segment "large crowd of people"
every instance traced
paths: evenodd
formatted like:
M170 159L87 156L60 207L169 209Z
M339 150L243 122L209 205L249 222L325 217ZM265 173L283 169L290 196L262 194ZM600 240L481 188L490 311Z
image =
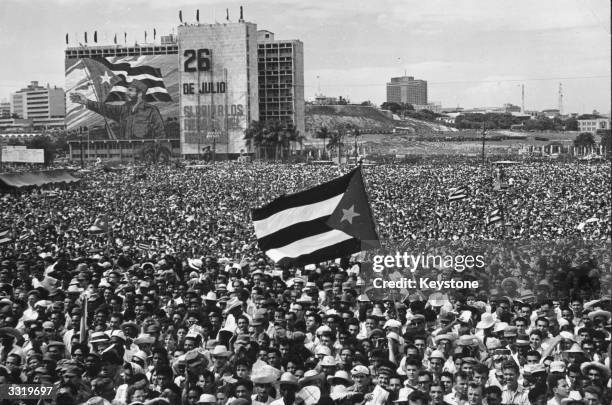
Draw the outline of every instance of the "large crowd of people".
M44 189L8 190L0 196L0 346L0 403L78 405L312 404L509 405L605 405L612 402L610 375L611 204L609 164L523 163L499 171L476 164L438 163L363 167L364 177L383 250L305 266L276 267L258 247L249 212L279 196L308 188L348 172L343 166L222 163L204 165L130 166L115 170L99 168L81 172L80 183ZM484 268L422 267L385 270L381 277L429 277L438 280L479 280L481 288L468 290L432 289L378 290L372 287L371 255L397 252L483 256ZM9 397L5 388L17 384L53 386L53 396L33 399ZM450 189L465 188L467 197L450 202ZM495 208L504 213L494 225L486 219Z

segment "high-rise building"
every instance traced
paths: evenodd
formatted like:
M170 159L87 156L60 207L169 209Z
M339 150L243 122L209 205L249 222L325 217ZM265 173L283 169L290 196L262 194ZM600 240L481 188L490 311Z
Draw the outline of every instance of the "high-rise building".
M0 119L6 118L10 118L11 111L10 104L11 103L6 100L2 100L1 102L0 100Z
M179 62L179 83L182 93L180 99L180 110L184 117L181 127L181 144L183 154L198 153L198 149L205 145L211 146L217 154L235 154L247 152L244 133L251 121L259 121L259 105L257 79L257 25L241 19L237 22L186 25L178 26ZM193 93L189 86L194 86Z
M305 135L304 110L304 70L303 43L298 40L275 40L274 33L261 29L258 33L258 53L259 109L260 121L278 121L284 124L293 125L301 135Z
M411 76L399 77L391 78L391 80L387 85L387 96L386 98L387 102L404 103L416 105L424 105L428 104L427 99L427 81L423 80L416 80Z
M28 86L16 92L11 95L11 114L15 114L19 118L31 120L34 127L46 128L55 127L65 127L64 119L66 114L66 107L64 90L61 88L46 86L48 87L40 86L37 81L32 81Z

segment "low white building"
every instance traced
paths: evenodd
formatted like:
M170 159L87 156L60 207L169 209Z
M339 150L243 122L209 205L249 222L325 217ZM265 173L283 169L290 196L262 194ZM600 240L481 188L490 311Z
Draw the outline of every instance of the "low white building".
M592 119L581 119L577 120L578 122L578 126L579 132L587 132L595 134L597 130L610 130L610 119L606 118L594 118Z

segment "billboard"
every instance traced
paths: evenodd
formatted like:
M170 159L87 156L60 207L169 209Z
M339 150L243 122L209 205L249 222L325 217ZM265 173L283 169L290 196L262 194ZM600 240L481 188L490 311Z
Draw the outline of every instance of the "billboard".
M107 57L65 58L66 99L66 123L68 131L87 127L89 139L93 140L102 139L114 140L119 139L170 139L179 137L179 104L177 55L162 55L119 56ZM143 103L136 103L137 98L128 89L135 84Z
M235 23L183 26L178 26L179 62L179 76L181 136L181 154L197 154L210 151L222 154L236 154L246 150L244 132L250 121L258 120L257 53L257 36L255 23Z
M24 147L20 147L2 146L2 155L0 161L10 163L44 163L44 149L27 149Z

